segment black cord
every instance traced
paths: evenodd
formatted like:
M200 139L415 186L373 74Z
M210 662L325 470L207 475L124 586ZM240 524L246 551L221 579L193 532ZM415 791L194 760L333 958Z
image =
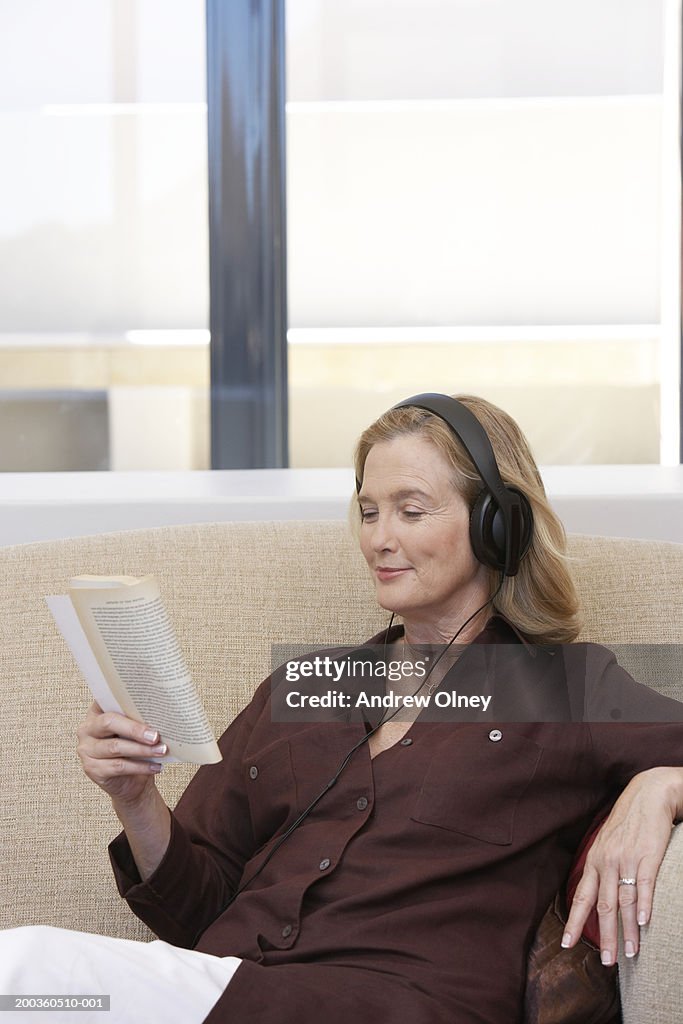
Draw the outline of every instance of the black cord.
M501 571L501 580L494 594L463 623L454 636L449 642L432 665L422 681L419 687L413 692L412 697L416 696L426 683L434 670L441 660L464 629L480 612L490 604L494 602L501 590L504 580L504 573ZM390 622L385 635L383 657L386 662L386 652L388 636L394 619L394 613L392 612ZM400 705L393 713L382 720L378 726L367 735L366 740L382 725L389 721L400 709Z
M335 774L308 806L280 837L258 869L239 887L224 906L224 912L234 901L261 872L282 845L311 812L324 796L335 784L356 750L370 739L380 728L394 717L401 709L400 704L389 717L384 717L375 727L364 735L346 754ZM440 661L464 629L484 608L493 603L500 592L504 581L504 573L501 573L501 580L495 593L463 623L432 665L418 688L412 696L416 695L425 684ZM383 658L385 662L389 634L396 614L392 612L389 624L385 632Z

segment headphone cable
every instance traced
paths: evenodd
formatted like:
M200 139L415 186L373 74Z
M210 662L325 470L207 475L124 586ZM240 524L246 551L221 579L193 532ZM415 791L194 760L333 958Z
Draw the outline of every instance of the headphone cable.
M373 728L369 731L347 752L335 774L314 799L279 838L255 872L241 884L223 907L221 913L228 909L234 901L260 873L267 865L276 852L313 810L324 796L335 784L356 750L369 740L381 727L392 719L401 709L400 704L389 716L385 717ZM503 585L505 574L501 571L501 580L494 594L463 623L430 668L421 684L411 696L416 696L425 684L440 661L464 629L478 614L495 601ZM383 659L385 663L388 639L395 615L393 611L389 623L385 631L383 651Z

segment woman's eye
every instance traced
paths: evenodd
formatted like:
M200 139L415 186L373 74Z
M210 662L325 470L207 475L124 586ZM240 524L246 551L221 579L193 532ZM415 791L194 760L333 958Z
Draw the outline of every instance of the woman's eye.
M415 519L419 518L423 515L423 511L410 510L406 509L403 513L407 518L411 519Z
M376 517L377 513L375 510L369 509L365 510L361 509L361 518L362 522L367 522L372 521L373 517Z

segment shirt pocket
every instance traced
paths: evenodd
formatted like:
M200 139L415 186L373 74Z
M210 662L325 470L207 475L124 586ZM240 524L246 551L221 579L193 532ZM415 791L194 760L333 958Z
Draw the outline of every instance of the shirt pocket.
M440 743L431 760L411 816L415 821L462 834L486 842L499 845L511 845L520 801L535 775L543 749L536 743L505 728L492 729L487 725L486 729L470 728L455 731L450 739Z
M289 741L282 741L260 752L255 752L245 757L242 763L242 770L254 837L259 847L282 831L296 809L296 791Z

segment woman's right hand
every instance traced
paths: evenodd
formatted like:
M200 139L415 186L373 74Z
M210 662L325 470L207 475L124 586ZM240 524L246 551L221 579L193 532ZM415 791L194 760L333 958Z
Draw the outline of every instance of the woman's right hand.
M134 805L144 799L155 786L154 779L162 767L157 763L146 759L163 756L168 751L157 730L116 712L103 712L97 703L93 702L83 723L77 731L78 739L77 751L86 775L106 792L116 804Z

